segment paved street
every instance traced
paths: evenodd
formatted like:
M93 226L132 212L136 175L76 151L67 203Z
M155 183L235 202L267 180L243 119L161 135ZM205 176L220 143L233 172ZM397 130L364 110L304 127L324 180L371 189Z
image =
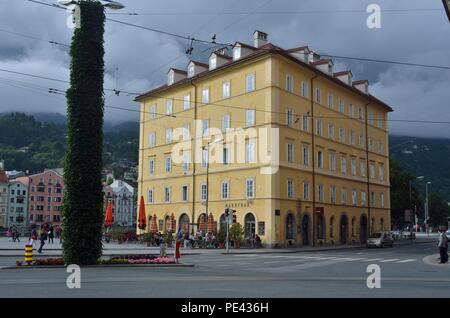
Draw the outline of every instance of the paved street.
M399 246L393 248L375 249L356 249L293 253L265 253L224 255L214 251L182 256L183 263L195 264L194 268L82 268L82 285L80 290L69 290L65 283L68 274L62 269L0 270L0 297L242 297L439 297L448 290L450 282L450 264L438 265L436 259L438 255L434 242ZM381 289L369 289L366 285L367 276L366 269L369 264L378 264L381 268ZM17 257L0 257L0 266L12 265Z

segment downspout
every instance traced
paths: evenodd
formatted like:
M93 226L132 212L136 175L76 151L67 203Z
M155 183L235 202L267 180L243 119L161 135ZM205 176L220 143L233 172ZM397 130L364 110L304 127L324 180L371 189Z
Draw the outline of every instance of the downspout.
M311 142L312 150L312 244L315 248L316 238L316 218L315 213L316 207L315 179L315 133L314 110L314 79L318 77L317 73L314 74L317 74L313 76L310 81L311 91L311 117L312 121L311 125L312 131L311 129L311 134L312 144Z
M368 105L372 103L370 102L366 104L365 105L365 131L366 139L365 137L366 143L366 165L367 187L367 194L366 201L367 199L368 226L367 235L370 236L371 228L371 203L370 184L369 157L368 128Z
M195 184L196 178L195 179L196 169L196 136L197 110L197 87L191 79L190 83L194 88L194 123L193 127L194 137L193 139L191 135L191 140L193 140L192 155L193 153L193 164L192 185L192 222L191 222L193 225L195 218L195 211L196 189L196 182ZM194 227L192 224L191 234L194 235Z

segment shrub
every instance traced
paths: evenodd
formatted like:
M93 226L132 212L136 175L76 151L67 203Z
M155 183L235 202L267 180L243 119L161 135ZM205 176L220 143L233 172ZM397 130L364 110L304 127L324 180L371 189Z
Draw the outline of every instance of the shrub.
M232 240L236 243L241 243L243 239L244 234L244 230L241 224L237 223L235 223L230 227L229 231L229 235L231 240Z

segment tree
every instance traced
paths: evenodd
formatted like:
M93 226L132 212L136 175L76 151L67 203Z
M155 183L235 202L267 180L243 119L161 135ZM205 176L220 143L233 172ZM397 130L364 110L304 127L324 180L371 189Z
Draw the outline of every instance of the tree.
M443 226L447 226L447 218L450 217L450 208L446 201L444 201L440 195L436 193L430 193L429 196L429 215L431 222L434 227Z
M76 264L81 265L96 264L102 253L102 225L103 221L102 204L102 185L101 181L104 97L103 96L104 54L103 40L105 17L104 8L100 2L92 0L82 0L78 3L80 7L81 27L75 29L70 50L71 62L70 87L66 94L67 100L68 132L67 149L64 168L65 191L62 215L64 229L63 234L63 256L66 264Z

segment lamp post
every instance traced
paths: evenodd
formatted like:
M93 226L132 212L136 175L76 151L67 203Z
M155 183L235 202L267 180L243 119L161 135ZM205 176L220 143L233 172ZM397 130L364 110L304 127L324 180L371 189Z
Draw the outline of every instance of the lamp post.
M425 212L425 216L426 228L427 236L429 236L429 224L428 226L429 210L428 193L428 185L432 184L430 183L432 182L427 182L426 185L426 199Z
M419 176L415 178L409 180L409 201L410 213L410 217L412 214L411 227L415 227L415 216L416 212L414 208L413 210L412 203L412 184L414 180L421 180L425 177L423 176ZM411 237L412 235L413 230L411 228Z
M205 236L208 232L208 220L209 214L208 214L209 194L209 149L210 145L218 143L223 141L223 139L217 139L213 141L207 143L207 152L206 165L207 163L206 170L206 193L207 191L206 200L206 215L205 219L206 225L206 231Z

